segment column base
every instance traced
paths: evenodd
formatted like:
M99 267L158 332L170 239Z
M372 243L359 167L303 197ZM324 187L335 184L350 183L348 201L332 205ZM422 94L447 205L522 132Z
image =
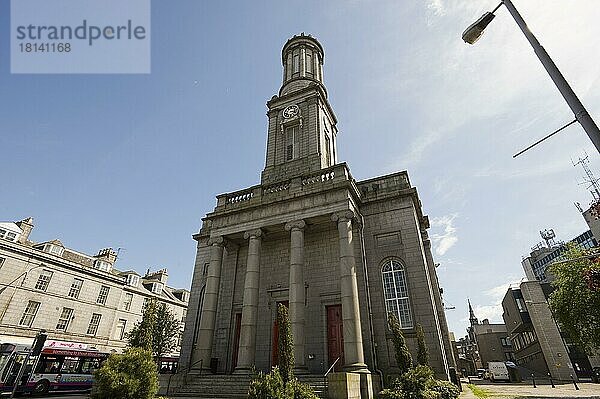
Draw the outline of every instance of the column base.
M345 372L357 373L361 373L370 374L371 373L368 368L366 364L362 363L354 363L350 364L345 364L341 369Z
M238 375L245 375L253 373L251 368L243 367L236 367L234 371L233 370L233 374Z

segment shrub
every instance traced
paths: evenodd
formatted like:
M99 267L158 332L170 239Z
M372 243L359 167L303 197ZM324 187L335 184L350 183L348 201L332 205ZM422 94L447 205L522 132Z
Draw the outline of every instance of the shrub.
M378 398L379 399L403 399L404 397L402 392L398 390L392 389L385 389L379 393Z
M294 350L293 339L289 320L287 307L282 304L278 304L278 310L277 319L279 331L279 340L278 345L280 373L284 383L286 384L293 379L294 357Z
M94 399L153 399L158 391L158 379L156 365L153 360L151 352L140 348L131 348L126 350L123 354L112 354L95 373L94 389L91 397Z
M421 365L428 366L429 360L429 352L427 346L425 342L425 338L423 328L421 324L419 323L416 328L417 342L417 363Z
M266 374L261 372L253 377L249 387L248 396L249 399L288 399L283 380L279 371L278 367L274 367L270 373Z
M398 383L399 387L405 394L405 398L422 398L421 394L428 389L428 386L434 378L434 374L431 368L419 365L411 369L399 378Z
M290 399L319 399L317 395L315 394L313 390L309 385L302 383L296 379L291 379L287 384L286 388Z
M393 342L395 350L395 356L397 363L401 375L408 371L412 366L412 357L407 347L401 328L400 324L395 314L390 312L388 315L388 324L393 336Z
M460 390L456 385L449 381L439 380L432 380L429 384L428 389L441 393L441 399L454 399L458 398L460 394Z

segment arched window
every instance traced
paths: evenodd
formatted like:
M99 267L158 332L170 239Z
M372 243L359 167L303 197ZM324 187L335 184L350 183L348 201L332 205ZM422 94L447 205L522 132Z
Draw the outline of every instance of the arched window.
M413 328L413 323L409 301L408 286L404 268L401 262L397 260L390 260L385 262L382 268L382 276L386 307L387 313L393 312L397 317L402 328Z

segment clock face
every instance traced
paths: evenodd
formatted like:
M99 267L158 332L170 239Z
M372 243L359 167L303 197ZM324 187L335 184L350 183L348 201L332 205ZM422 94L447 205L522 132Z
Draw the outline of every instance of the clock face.
M297 105L290 105L283 110L283 117L287 119L290 118L297 116L299 112L299 109Z

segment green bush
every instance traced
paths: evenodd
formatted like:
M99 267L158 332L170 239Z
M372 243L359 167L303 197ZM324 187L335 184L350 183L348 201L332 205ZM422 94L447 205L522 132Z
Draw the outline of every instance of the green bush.
M278 367L273 367L272 371L267 374L261 372L254 376L250 384L248 395L248 399L319 399L310 386L300 382L294 378L285 384Z
M456 385L449 381L439 380L432 380L428 386L429 389L440 393L441 395L441 399L454 399L458 398L460 394L460 390Z
M398 390L392 389L385 389L379 393L378 398L379 399L404 399L403 392Z
M94 388L91 397L94 399L154 399L158 391L158 380L156 364L154 362L150 351L139 348L131 348L126 350L123 354L113 354L104 362L103 366L95 372Z
M315 394L313 390L309 385L302 383L296 379L291 379L287 384L286 389L290 399L319 399L317 395Z
M460 392L457 386L448 381L436 380L432 369L426 366L419 365L411 369L405 373L392 384L390 388L384 390L379 393L379 398L384 399L455 399L459 397Z
M413 398L418 399L422 397L421 394L428 389L428 385L434 378L434 374L431 368L420 365L411 369L405 373L399 378L398 383L400 390L404 392L406 398Z
M253 377L249 387L248 396L249 399L275 399L286 398L285 385L279 371L278 367L274 367L270 373L266 374L261 372Z

